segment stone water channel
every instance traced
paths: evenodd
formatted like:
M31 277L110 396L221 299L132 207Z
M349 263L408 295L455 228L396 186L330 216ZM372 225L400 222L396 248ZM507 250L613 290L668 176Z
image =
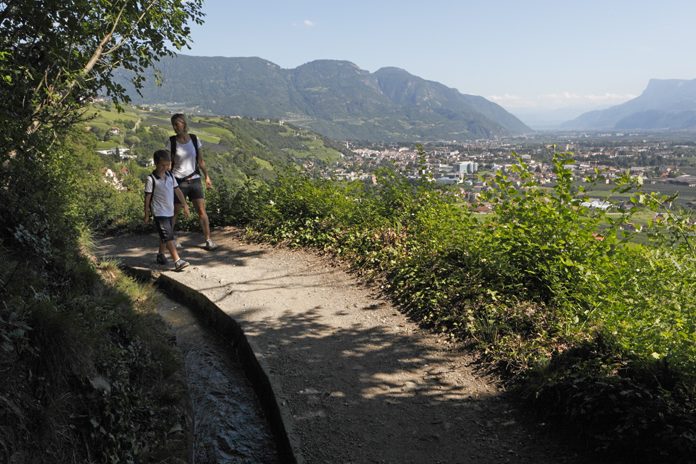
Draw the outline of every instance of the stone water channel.
M244 367L230 344L208 328L188 307L178 303L159 291L158 313L167 323L176 337L176 342L183 356L193 419L192 463L196 464L229 463L278 463L282 462L272 427L267 419L260 401L252 384L245 374Z

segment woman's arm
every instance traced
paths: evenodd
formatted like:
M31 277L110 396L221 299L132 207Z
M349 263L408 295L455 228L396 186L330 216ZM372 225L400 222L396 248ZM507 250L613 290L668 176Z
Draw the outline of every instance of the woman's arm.
M213 188L212 181L208 173L203 155L202 148L198 147L198 166L203 175L204 175L206 187L209 188Z
M144 222L148 224L150 217L150 205L152 197L152 193L146 193L145 195L144 208Z

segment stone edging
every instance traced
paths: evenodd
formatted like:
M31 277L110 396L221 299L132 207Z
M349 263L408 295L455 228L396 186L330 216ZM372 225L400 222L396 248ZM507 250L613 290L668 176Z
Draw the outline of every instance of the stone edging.
M253 344L249 342L238 322L228 315L203 294L160 272L145 267L123 266L125 272L136 279L154 282L159 288L177 301L186 305L201 319L206 328L213 330L232 346L238 357L248 378L251 382L267 417L278 448L280 462L303 464L304 460L301 455L298 440L293 436L291 424L291 413L287 407L278 403L271 380L268 376L269 369L264 360L256 356Z

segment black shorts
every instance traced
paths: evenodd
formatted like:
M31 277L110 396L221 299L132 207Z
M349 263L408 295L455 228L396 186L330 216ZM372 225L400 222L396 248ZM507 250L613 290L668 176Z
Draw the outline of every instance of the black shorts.
M156 227L162 242L165 243L174 239L173 221L173 217L167 217L155 216L154 219L154 223Z
M204 194L202 186L201 177L189 180L176 179L180 189L186 199L191 200L204 199ZM175 194L174 200L175 204L180 203L178 198Z

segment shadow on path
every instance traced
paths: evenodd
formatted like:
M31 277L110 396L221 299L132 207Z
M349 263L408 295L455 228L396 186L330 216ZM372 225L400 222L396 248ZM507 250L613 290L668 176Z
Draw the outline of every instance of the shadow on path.
M493 381L476 373L471 355L443 342L436 334L423 331L387 303L374 298L367 289L358 286L354 278L309 254L245 244L237 241L234 232L215 234L222 246L213 253L191 246L192 241L182 236L183 257L193 265L182 273L166 272L167 276L203 296L219 308L214 324L222 325L219 318L228 316L238 324L264 369L294 444L308 463L570 463L581 462L576 455L549 438L544 430L523 421L513 402L499 391ZM154 264L156 235L104 239L97 248L100 255L115 256L125 264L163 270Z
M318 307L300 315L287 311L277 316L243 323L246 334L264 349L261 355L271 368L271 375L281 387L283 401L287 401L294 423L295 432L300 435L303 455L308 462L462 463L552 463L575 462L570 453L537 441L534 431L528 431L518 423L516 409L489 384L471 374L471 359L461 351L444 349L423 339L420 333L402 334L386 326L368 327L357 322L340 328L322 322L321 313L329 308Z

